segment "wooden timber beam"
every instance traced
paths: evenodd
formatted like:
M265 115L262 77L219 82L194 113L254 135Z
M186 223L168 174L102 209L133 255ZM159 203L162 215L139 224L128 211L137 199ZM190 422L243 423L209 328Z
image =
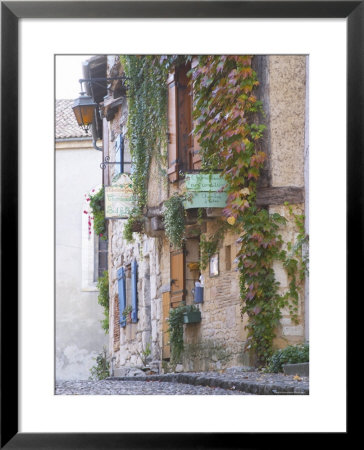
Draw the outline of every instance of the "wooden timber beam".
M285 187L271 187L258 189L257 192L256 202L258 206L262 206L277 205L287 202L291 204L298 204L304 202L304 188L300 187L287 186Z

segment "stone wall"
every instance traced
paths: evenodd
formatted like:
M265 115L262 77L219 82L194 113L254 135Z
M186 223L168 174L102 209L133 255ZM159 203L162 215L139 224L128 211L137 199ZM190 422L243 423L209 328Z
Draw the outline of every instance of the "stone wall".
M109 227L109 272L110 316L110 351L115 358L114 367L137 367L143 365L144 352L150 347L152 361L160 361L160 346L161 338L160 334L161 300L159 293L161 278L158 247L160 241L156 238L140 237L134 233L134 243L127 243L123 238L123 230L126 220L110 220ZM118 301L118 293L117 270L121 267L127 267L135 258L138 263L138 322L128 324L124 327L120 327L119 318L114 315L119 314ZM120 345L115 345L115 337L119 339ZM127 305L131 304L127 297Z
M269 81L269 128L271 151L271 186L288 186L305 187L304 173L306 164L305 159L309 157L305 151L307 138L305 134L307 89L306 80L306 56L291 55L287 56L280 55L268 57ZM302 285L299 295L298 313L299 319L299 325L293 324L287 310L282 310L283 316L275 345L279 347L304 342L304 290ZM288 206L280 205L273 205L268 209L272 213L278 213L287 219L287 224L282 231L283 242L294 242L297 236L297 230L294 224L294 219L289 213ZM289 286L286 274L280 263L276 263L274 267L277 279L280 283L282 292ZM302 203L291 205L294 214L305 214L305 205Z
M115 358L115 368L138 366L142 364L140 354L151 344L152 358L160 367L162 358L162 293L170 290L170 245L163 232L158 233L158 237L135 236L135 241L129 245L122 237L125 220L109 220L109 252L110 302L117 302L117 283L116 274L119 267L127 265L136 257L139 266L138 283L139 305L139 321L135 324L129 324L119 330L113 330L118 325L116 305L110 308L110 350ZM263 96L267 127L264 149L270 157L265 170L263 187L287 187L304 188L306 104L306 56L277 56L261 57L258 65L264 73L261 79L260 90ZM202 316L202 323L184 325L185 350L183 360L183 370L189 371L210 370L221 370L235 365L251 366L255 362L243 348L247 338L245 327L247 318L241 316L239 277L235 260L239 246L237 242L238 236L228 233L219 247L219 276L210 277L208 266L204 272L204 302L199 305ZM304 290L302 286L299 301L299 325L293 324L288 310L284 312L274 345L280 347L304 341ZM148 207L157 208L169 195L178 190L178 183L171 185L163 183L163 174L160 169L158 159L152 159L148 189ZM191 240L186 242L186 275L185 279L186 303L190 305L193 301L192 289L197 275L188 269L188 263L198 261L198 240ZM288 207L281 204L269 206L269 212L277 212L287 218L287 226L281 231L284 242L293 241L297 235L293 217L290 216ZM110 122L110 151L118 133L126 131L127 112L125 102ZM288 288L287 275L280 264L276 263L274 268L282 294ZM207 236L216 232L217 221L210 218L207 222ZM302 213L305 207L304 203L292 205L294 213ZM114 343L119 338L120 347ZM125 140L126 150L129 144Z
M126 223L126 219L110 219L108 225L109 245L108 254L109 262L110 326L109 341L110 356L114 358L114 373L117 374L122 368L135 367L141 367L146 361L146 352L149 348L151 352L148 360L159 368L161 357L161 296L160 292L161 280L160 257L160 239L153 237L133 233L133 242L129 243L123 238L124 227ZM138 281L137 285L138 297L138 323L130 323L124 327L120 327L117 270L122 267L126 267L131 264L134 259L138 264ZM119 107L114 109L112 118L108 123L110 161L115 161L115 141L121 132L124 136L124 160L130 160L129 144L126 136L127 126L127 102L123 101ZM151 201L157 205L162 201L163 195L158 169L154 162L152 166L153 170L150 178L149 191ZM108 69L109 73L118 66L118 58L108 57ZM110 184L115 177L115 168L110 166ZM127 288L127 305L131 304L130 293Z
M209 277L209 266L202 273L204 280L204 302L199 305L202 318L201 323L184 325L184 331L186 347L184 362L184 370L217 370L232 366L250 364L249 359L243 352L243 346L246 339L246 333L240 312L239 275L234 262L238 248L236 241L238 237L228 232L218 250L219 258L219 276ZM212 235L216 230L216 222L207 222L207 234Z
M304 188L305 150L306 98L306 56L270 56L260 58L259 69L263 71L260 89L263 98L267 127L264 150L270 155L262 187L295 187ZM216 277L209 277L208 267L203 273L205 281L204 294L204 303L199 306L202 316L202 323L184 325L185 351L183 363L184 370L214 370L236 365L254 365L253 357L243 350L247 335L245 328L247 317L242 318L240 313L239 276L234 261L239 245L235 242L239 236L227 234L219 250L220 275ZM277 337L274 342L275 347L280 348L290 344L300 343L304 341L304 289L302 285L299 294L298 314L299 324L293 324L288 309L283 309L281 323L277 330ZM271 214L276 212L287 218L287 225L281 229L284 242L294 242L297 236L297 229L288 207L281 204L268 207ZM280 292L285 293L288 288L287 275L281 264L277 262L273 265L277 280L280 284ZM290 205L294 214L303 214L305 204ZM207 234L211 235L217 228L211 220L207 225ZM225 258L230 254L231 268ZM187 303L193 302L187 294ZM190 288L187 275L187 289Z

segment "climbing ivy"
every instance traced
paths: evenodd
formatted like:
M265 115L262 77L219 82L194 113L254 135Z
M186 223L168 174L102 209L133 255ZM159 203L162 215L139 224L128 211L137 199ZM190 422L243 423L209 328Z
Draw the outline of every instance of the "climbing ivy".
M109 282L108 271L104 271L102 276L98 278L97 286L99 290L98 301L99 305L103 307L104 318L101 322L101 325L104 330L106 335L109 331Z
M263 113L261 101L257 99L256 89L259 84L256 73L252 66L252 57L248 55L228 56L205 56L198 56L198 64L191 72L194 96L194 107L193 116L196 124L194 132L199 136L203 168L211 171L219 169L226 182L225 191L228 195L224 215L231 230L241 235L240 239L241 247L237 255L238 267L240 274L241 312L248 315L249 319L247 326L248 336L246 348L254 350L259 362L263 364L272 353L275 331L281 317L281 309L285 306L289 307L293 320L297 321L298 301L298 289L297 270L302 274L299 246L290 245L294 252L289 254L283 248L283 241L279 230L286 224L286 219L278 214L272 214L256 205L256 189L258 180L266 158L261 146L265 125L260 122ZM273 268L273 261L282 261L290 280L288 292L280 294ZM216 238L208 241L202 237L202 247L207 247L207 254L212 252L217 244ZM202 266L207 263L204 259Z
M183 332L184 316L185 313L196 312L200 310L195 304L187 305L182 304L175 308L171 308L169 314L168 320L169 326L168 330L170 339L171 353L171 363L176 364L180 362L182 354L184 350Z
M196 125L193 132L198 136L202 161L202 169L211 173L218 169L226 182L227 204L224 210L225 222L221 232L207 239L203 234L201 240L201 268L205 267L209 256L216 251L226 229L240 234L241 247L237 255L238 268L240 276L241 312L249 317L247 348L254 350L259 362L263 364L272 353L275 331L281 317L281 309L287 305L294 321L298 320L298 300L299 284L303 279L307 266L306 256L302 260L302 249L307 241L303 228L304 215L295 215L295 222L299 230L297 242L287 244L286 250L280 233L287 220L277 213L272 214L256 205L256 186L267 156L261 146L266 126L261 121L263 114L262 103L257 97L258 77L252 66L253 57L248 55L211 55L197 56L197 63L190 72L193 95L193 117ZM166 80L168 73L173 66L190 61L192 56L127 56L120 57L128 80L129 113L128 120L128 136L134 169L132 176L133 188L137 201L135 216L141 215L147 200L147 183L151 157L166 148L167 115ZM289 280L289 289L285 294L280 293L279 284L275 277L273 266L274 261L280 261L287 272ZM182 227L170 227L168 233L180 246L183 233ZM136 219L132 216L129 221L131 225Z
M171 362L175 364L179 362L184 348L183 337L183 323L184 314L186 311L186 305L181 305L177 307L170 309L168 320L169 326L168 330L170 339L171 353Z
M185 228L185 211L183 203L183 196L178 195L174 195L164 202L164 222L165 232L171 244L177 249L182 247Z
M222 241L227 228L227 223L218 219L217 218L217 222L216 226L217 230L215 233L208 237L204 234L201 234L200 239L200 269L205 270L208 264L210 257L216 253Z
M104 186L96 193L90 195L89 199L90 203L90 207L94 222L93 223L95 233L100 236L102 240L107 240L107 228L105 216L104 205Z
M166 80L168 69L164 64L159 64L157 58L152 55L121 55L120 60L127 79L126 84L128 91L128 113L127 134L132 160L133 171L131 175L136 202L136 207L129 219L129 227L125 236L130 240L132 237L132 223L136 221L136 216L140 217L147 202L148 176L152 154L162 159L165 154L167 134L167 91Z

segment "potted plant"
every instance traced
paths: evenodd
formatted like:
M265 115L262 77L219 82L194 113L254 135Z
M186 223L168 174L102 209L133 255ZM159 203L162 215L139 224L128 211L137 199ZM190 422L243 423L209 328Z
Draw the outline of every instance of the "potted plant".
M201 313L197 306L193 305L186 305L186 309L184 315L183 320L185 324L193 323L197 323L201 322Z
M131 315L132 311L132 306L130 305L123 310L122 315L127 324L130 324L132 321Z

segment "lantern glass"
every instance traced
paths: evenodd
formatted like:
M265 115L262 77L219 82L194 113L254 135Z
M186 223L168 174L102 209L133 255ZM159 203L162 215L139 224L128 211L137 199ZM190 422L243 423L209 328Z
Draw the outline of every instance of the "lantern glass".
M92 98L86 95L82 92L80 98L76 99L72 108L74 112L78 125L87 131L89 127L93 120L94 114L95 109L97 105L94 102Z
M82 126L87 126L87 127L92 123L94 114L95 106L93 105L84 105L82 106L77 106L73 108L74 113L79 126L84 127Z

